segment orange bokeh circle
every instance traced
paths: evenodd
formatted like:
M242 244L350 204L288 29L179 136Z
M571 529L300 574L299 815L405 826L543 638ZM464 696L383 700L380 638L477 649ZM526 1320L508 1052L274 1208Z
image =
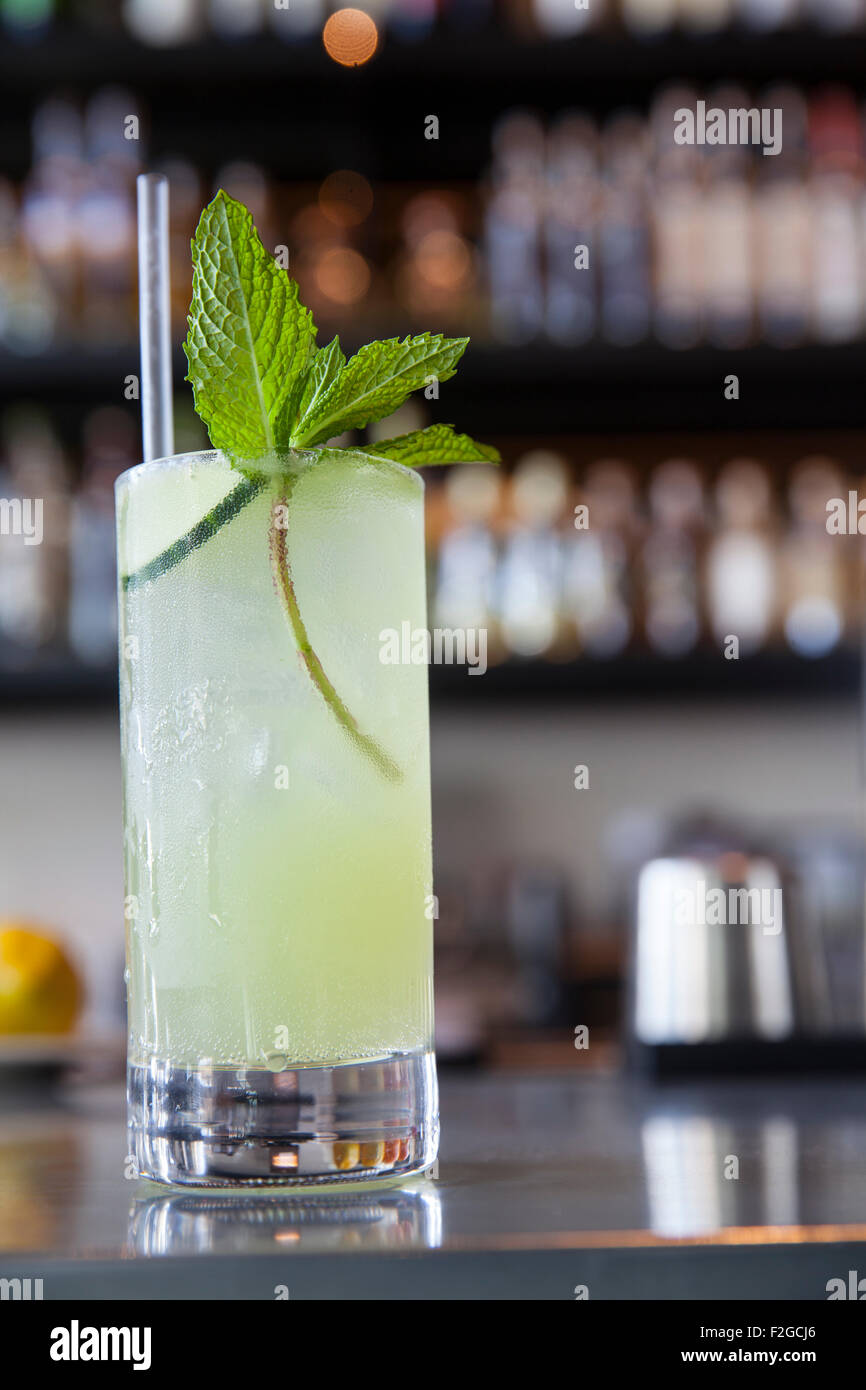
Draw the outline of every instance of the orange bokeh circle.
M344 66L358 66L368 61L375 53L378 43L378 33L374 20L365 12L351 7L337 11L329 17L324 27L322 36L325 49L333 60Z

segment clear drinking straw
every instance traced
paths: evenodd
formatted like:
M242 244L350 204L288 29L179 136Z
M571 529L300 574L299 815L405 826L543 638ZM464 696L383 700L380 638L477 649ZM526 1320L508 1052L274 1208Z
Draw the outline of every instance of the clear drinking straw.
M172 405L172 363L170 325L169 212L169 185L165 175L141 174L137 179L139 306L141 360L141 397L144 461L170 456L174 451L174 435Z

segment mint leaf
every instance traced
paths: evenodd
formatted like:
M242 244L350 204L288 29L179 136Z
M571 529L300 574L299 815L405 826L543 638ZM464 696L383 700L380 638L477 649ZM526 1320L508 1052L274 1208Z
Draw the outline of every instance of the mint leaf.
M469 340L465 338L449 339L442 335L425 333L402 341L396 338L370 343L363 347L342 367L329 387L296 422L290 442L292 446L302 447L323 443L346 430L358 428L390 414L402 404L411 392L425 385L431 376L443 382L452 376Z
M202 214L192 244L193 290L185 348L197 411L207 426L212 445L235 457L256 458L274 449L287 446L301 389L315 348L316 329L309 311L299 303L297 284L276 263L259 238L247 209L220 190Z
M468 435L455 433L453 426L446 424L435 424L428 427L362 447L357 451L373 457L383 457L400 463L408 467L421 467L430 465L463 462L479 462L500 463L500 453L491 446L477 443Z
M330 344L317 350L313 358L303 383L297 406L297 418L301 419L315 412L345 365L346 359L340 347L339 339L336 335Z

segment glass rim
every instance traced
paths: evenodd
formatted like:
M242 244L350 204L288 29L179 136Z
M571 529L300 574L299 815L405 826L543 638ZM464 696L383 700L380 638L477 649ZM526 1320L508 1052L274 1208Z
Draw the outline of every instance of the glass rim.
M222 449L209 449L186 451L138 463L120 473L115 480L115 489L128 485L134 477L146 472L161 473L184 461L190 460L203 462L207 460L219 459L233 466L229 457ZM380 468L384 465L408 479L412 478L423 493L426 487L425 480L418 470L382 456L373 458L359 449L346 448L340 451L348 455L353 454ZM290 454L305 461L296 470L298 477L310 467L315 466L317 456L321 454L321 450L313 448L301 450L272 450L259 458L272 459ZM243 462L254 466L258 459L250 459ZM242 471L237 469L239 476L243 476Z

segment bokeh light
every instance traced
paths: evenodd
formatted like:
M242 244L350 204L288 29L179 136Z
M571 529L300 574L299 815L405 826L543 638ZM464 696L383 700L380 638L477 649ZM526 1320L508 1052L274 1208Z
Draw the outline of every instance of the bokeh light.
M317 263L315 274L316 284L321 294L334 303L344 306L353 305L365 296L369 288L371 278L369 266L363 256L354 249L346 247L332 247L324 252Z
M363 11L351 7L337 11L328 18L323 30L323 42L328 55L336 62L344 66L358 66L368 61L375 53L378 43L378 35L375 23L371 17Z
M470 248L464 239L452 232L444 230L429 231L421 240L416 250L416 265L418 273L435 289L452 292L464 287L469 280L472 268L472 258Z
M338 170L324 179L319 192L319 207L329 222L341 227L350 227L358 225L368 217L373 207L373 193L370 185L363 175L351 170Z

